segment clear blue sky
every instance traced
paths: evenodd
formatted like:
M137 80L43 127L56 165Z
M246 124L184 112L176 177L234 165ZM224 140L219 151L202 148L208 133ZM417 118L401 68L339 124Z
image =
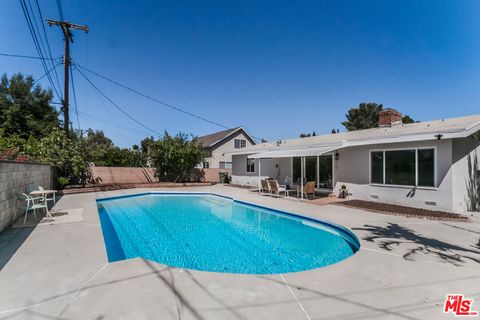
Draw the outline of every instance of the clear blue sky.
M333 128L345 129L341 126L347 110L361 102L377 102L395 108L417 120L425 120L480 113L480 1L385 1L168 1L125 0L107 1L62 0L65 19L90 26L90 33L75 32L75 42L72 48L74 60L98 72L167 102L231 127L242 125L255 136L270 139L296 137L302 132L328 133ZM201 135L221 129L158 105L92 76L92 80L113 100L141 121L159 131L167 130L173 134L179 131ZM81 127L101 129L119 145L129 146L150 133L117 111L105 101L106 108L95 93L77 73L76 80ZM0 5L0 52L37 55L19 3L15 0L1 0ZM38 77L44 73L38 61L0 57L0 72L21 72ZM61 56L63 49L61 30L53 28L46 28L55 56ZM39 0L45 18L58 18L55 0ZM76 127L76 115L72 113L72 118Z

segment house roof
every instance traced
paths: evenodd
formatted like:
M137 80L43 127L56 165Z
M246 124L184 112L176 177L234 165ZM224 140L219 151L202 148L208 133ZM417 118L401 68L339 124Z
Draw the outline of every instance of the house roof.
M205 148L209 148L228 138L234 134L240 131L242 131L253 144L256 144L256 141L242 128L244 127L236 127L234 128L233 128L217 132L208 135L202 136L197 138L197 142L203 146Z
M311 137L291 139L275 142L268 142L235 151L226 154L254 154L280 150L291 152L293 150L305 148L315 148L331 146L337 149L352 146L414 141L435 140L441 135L441 139L446 139L467 137L476 132L480 131L480 114L468 116L407 124L400 124L391 126L323 135Z

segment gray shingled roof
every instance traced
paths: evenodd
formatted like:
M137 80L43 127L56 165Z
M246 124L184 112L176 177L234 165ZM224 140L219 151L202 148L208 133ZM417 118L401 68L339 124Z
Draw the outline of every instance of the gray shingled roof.
M197 138L197 142L203 146L204 148L208 148L212 146L221 140L238 130L242 128L241 127L237 127L235 128L229 129L213 133L208 135L202 136Z

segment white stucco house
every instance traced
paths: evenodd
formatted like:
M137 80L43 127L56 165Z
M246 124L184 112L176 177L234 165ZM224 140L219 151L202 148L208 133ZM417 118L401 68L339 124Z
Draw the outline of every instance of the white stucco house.
M306 181L315 181L317 191L338 194L342 185L346 186L351 198L461 213L479 206L480 165L477 159L480 158L480 115L405 124L401 123L401 114L392 108L381 112L378 128L330 134L312 137L262 143L228 153L232 158L232 183L242 185L258 186L260 179L273 178L292 187Z
M197 167L205 169L232 169L232 156L225 153L244 149L256 145L256 141L248 134L244 128L240 127L229 129L202 136L197 138L197 142L208 152L208 157Z

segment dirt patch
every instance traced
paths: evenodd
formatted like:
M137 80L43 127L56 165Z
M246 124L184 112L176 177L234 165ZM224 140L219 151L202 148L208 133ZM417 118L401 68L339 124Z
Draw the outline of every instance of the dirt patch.
M375 202L360 200L348 200L343 202L331 203L335 205L350 207L378 213L410 217L419 218L423 218L435 220L442 220L465 221L470 221L470 219L466 216L458 214L440 211L429 210L404 206Z

